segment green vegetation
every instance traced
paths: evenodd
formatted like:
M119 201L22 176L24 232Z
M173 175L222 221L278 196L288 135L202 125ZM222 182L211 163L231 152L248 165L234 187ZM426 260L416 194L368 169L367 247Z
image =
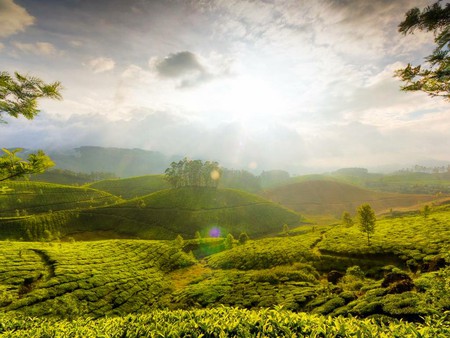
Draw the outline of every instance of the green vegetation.
M165 180L164 175L147 175L145 176L134 177L122 179L111 179L95 182L88 185L89 187L108 192L114 195L127 199L148 195L154 192L170 188L169 183Z
M0 317L2 324L2 336L6 338L18 337L22 338L42 336L75 337L94 337L98 336L117 337L166 337L170 338L183 337L283 337L388 337L445 337L450 335L450 328L444 317L427 318L423 324L406 323L399 321L385 322L374 319L359 320L354 318L332 318L302 313L295 313L281 309L266 309L255 311L223 307L224 308L182 311L155 310L141 315L131 315L122 317L102 318L96 320L78 319L71 321L58 321L40 318L29 318L25 319L8 316Z
M49 169L43 173L36 175L31 175L28 180L43 182L68 185L81 185L97 181L104 180L115 179L116 177L114 174L106 172L92 172L88 173L76 172L69 170L65 169Z
M422 91L433 97L439 96L450 99L449 82L449 68L450 62L448 46L450 42L449 30L450 20L450 4L446 3L443 7L440 0L431 5L421 11L417 8L410 9L406 14L405 20L399 24L399 32L406 34L413 33L416 29L434 33L434 41L436 46L432 54L425 58L428 67L426 68L421 65L414 67L409 63L406 68L397 70L396 74L405 84L401 89L405 91Z
M195 187L217 187L221 174L221 170L218 163L207 161L204 163L200 160L190 160L186 158L177 162L172 162L170 167L165 170L166 180L170 183L173 188L188 187L190 186Z
M164 239L174 239L178 233L187 238L194 238L197 231L204 237L211 237L211 231L218 231L214 236L230 233L237 237L241 232L245 231L251 236L278 232L283 224L298 225L300 221L299 215L287 209L277 205L258 196L235 190L198 187L185 187L185 188L162 190L149 195L118 204L104 207L86 210L80 212L76 227L72 227L72 231L89 229L106 230L113 230L141 238Z
M366 234L367 236L368 244L370 247L370 237L374 234L375 230L376 219L375 214L373 210L369 204L362 204L358 209L358 215L359 225L360 231Z
M37 108L37 100L42 98L61 99L60 91L62 85L58 82L47 84L37 77L22 75L17 72L12 76L7 72L2 71L0 74L0 124L5 122L1 115L5 113L15 118L22 116L28 119L32 119L40 112ZM34 154L29 154L27 161L21 158L16 154L24 150L20 148L13 150L2 148L4 155L0 156L0 181L18 178L37 173L41 173L54 165L53 161L41 150Z
M45 213L61 210L66 210L81 209L118 203L121 199L105 192L89 188L60 185L48 183L25 181L11 181L6 183L1 187L0 194L0 217L6 217L29 216L36 214Z
M22 243L0 242L0 255L2 263L0 277L0 310L18 315L51 316L70 318L81 315L92 317L99 317L107 315L119 315L148 310L166 293L170 291L171 285L165 276L170 271L193 264L195 260L169 243L153 241L98 241L100 242L68 243Z

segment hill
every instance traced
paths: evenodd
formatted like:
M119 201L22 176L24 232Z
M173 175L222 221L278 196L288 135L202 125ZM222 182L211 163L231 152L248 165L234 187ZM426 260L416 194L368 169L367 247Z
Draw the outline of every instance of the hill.
M76 227L80 230L85 231L89 229L104 230L111 230L143 238L163 239L174 238L179 234L187 238L193 238L197 230L206 237L215 232L222 234L231 233L236 237L242 232L247 232L251 237L280 231L284 223L292 226L300 224L300 216L294 212L255 195L236 190L228 189L200 188L187 187L175 189L168 189L115 205L80 211Z
M163 172L169 165L173 159L164 155L160 152L137 149L109 148L90 146L84 146L74 149L49 152L50 156L56 164L56 168L61 169L67 169L78 172L90 173L91 172L111 172L119 177L129 177L150 174L158 174Z
M265 191L262 196L287 207L291 209L307 215L333 215L339 219L343 211L348 211L352 214L362 203L369 203L376 212L405 207L413 206L422 203L431 202L436 199L436 196L415 194L403 194L373 191L345 183L332 180L304 180L306 181L286 185Z
M164 178L164 175L148 175L121 179L111 179L99 181L89 184L89 187L107 192L120 197L127 199L148 195L159 190L168 189L170 186Z
M121 199L108 193L94 189L85 187L76 187L49 183L26 181L9 181L3 183L0 188L0 217L12 217L33 215L62 210L80 209L113 204L121 201Z

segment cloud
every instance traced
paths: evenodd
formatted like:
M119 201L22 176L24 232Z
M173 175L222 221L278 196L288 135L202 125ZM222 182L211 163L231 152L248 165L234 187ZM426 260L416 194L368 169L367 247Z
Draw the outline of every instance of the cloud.
M178 88L194 87L210 81L216 79L228 76L231 72L233 61L224 57L217 53L212 53L206 58L188 51L184 51L171 54L164 58L159 58L155 57L150 59L149 64L150 68L154 70L159 77L173 80L177 82Z
M50 42L45 42L27 43L13 42L13 46L18 50L24 53L31 54L46 56L56 55L60 53L53 44L49 43Z
M100 73L112 70L115 66L115 62L113 59L104 57L98 57L100 58L91 59L88 63L89 68L95 73Z
M196 72L202 73L205 71L198 61L196 55L188 51L184 51L175 54L171 54L163 59L156 61L155 67L159 75L166 77L180 77L188 73Z
M0 0L0 38L4 38L25 30L29 26L33 24L36 19L28 13L25 8L15 4L13 0Z
M2 43L0 43L0 51L4 48L4 44Z

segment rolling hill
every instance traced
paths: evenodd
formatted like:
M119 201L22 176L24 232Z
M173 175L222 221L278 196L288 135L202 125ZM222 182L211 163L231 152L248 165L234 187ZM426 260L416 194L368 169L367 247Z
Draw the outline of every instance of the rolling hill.
M0 186L0 217L12 217L32 215L62 210L81 209L112 204L122 201L121 199L106 192L86 187L78 187L40 182L24 181L8 181Z
M164 175L145 175L147 176L142 176L120 179L111 179L99 181L89 184L88 186L95 189L101 190L126 199L147 195L160 190L167 189L170 187L169 183L164 179Z
M307 215L332 215L339 218L344 210L353 214L357 207L364 203L369 203L376 212L399 208L410 207L422 203L431 202L437 198L431 195L409 194L404 194L373 191L348 184L331 180L310 180L286 185L265 191L262 196L273 201L281 204L288 208Z
M80 231L85 231L89 229L104 230L111 230L141 238L164 239L174 238L179 234L187 238L193 238L196 231L207 237L214 233L222 235L230 233L237 237L241 232L246 232L251 236L257 236L281 231L283 224L294 226L300 224L300 216L296 213L256 195L236 190L227 189L197 188L188 187L176 189L168 189L112 206L108 206L81 211L78 216L76 228Z

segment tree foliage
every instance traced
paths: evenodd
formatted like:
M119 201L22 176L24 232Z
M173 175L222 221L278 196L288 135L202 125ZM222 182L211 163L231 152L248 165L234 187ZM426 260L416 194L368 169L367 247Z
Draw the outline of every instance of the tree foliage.
M207 161L203 163L201 160L190 160L186 158L177 162L172 162L170 167L165 170L165 179L175 188L188 186L203 187L217 187L221 174L221 170L218 163Z
M416 29L422 31L433 32L436 46L431 55L425 57L425 65L414 66L409 64L403 69L398 69L395 74L406 84L400 88L405 91L422 91L433 97L440 96L450 101L450 58L449 54L450 32L450 2L442 6L440 0L422 10L418 8L412 8L406 13L405 18L399 25L399 32L405 34L412 34Z
M342 222L344 226L349 227L353 226L354 222L349 212L345 211L344 211L342 215Z
M4 113L16 118L21 115L28 119L32 119L40 112L37 108L37 100L41 98L61 99L60 89L62 88L60 82L56 82L48 84L43 82L40 78L20 74L16 71L12 77L8 72L0 72L0 122L4 122L1 115Z
M375 227L376 219L374 211L369 204L362 204L358 209L358 214L359 224L361 232L366 233L367 235L368 244L370 247L370 239L371 235L375 233Z
M37 108L37 99L44 98L61 99L61 84L58 82L47 84L38 78L20 74L15 72L13 77L7 72L0 72L0 123L6 123L2 118L2 114L5 113L13 117L17 118L21 115L28 119L32 119L40 112ZM0 181L22 177L31 174L42 173L48 168L54 165L53 161L41 150L34 154L29 154L27 160L21 158L16 154L24 150L19 148L14 150L9 150L2 147L3 154L0 158Z
M34 154L29 154L27 160L24 160L16 155L24 149L19 148L14 150L10 150L2 148L4 155L0 157L0 181L22 177L31 174L42 173L48 168L54 166L54 164L50 157L48 156L41 150Z

